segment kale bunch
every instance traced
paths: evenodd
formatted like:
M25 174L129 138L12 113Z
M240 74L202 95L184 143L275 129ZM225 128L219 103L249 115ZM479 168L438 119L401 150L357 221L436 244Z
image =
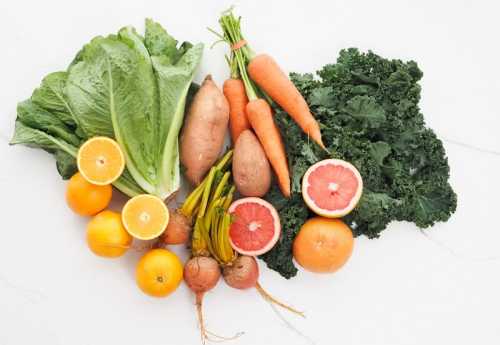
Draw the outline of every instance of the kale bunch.
M439 221L447 221L456 208L458 198L449 183L449 167L442 143L431 129L427 128L418 105L421 89L418 83L423 74L414 61L405 62L385 59L371 52L363 53L353 48L341 51L337 63L324 66L318 73L319 79L310 74L291 74L291 79L305 98L321 127L323 140L329 152L323 150L308 138L287 114L281 108L276 108L276 118L285 142L292 176L292 198L286 199L275 188L266 196L278 209L282 223L283 235L276 246L262 257L269 267L277 271L286 278L293 277L298 272L292 261L292 242L301 225L312 215L302 200L301 191L301 179L307 168L318 161L327 158L339 158L351 162L360 171L364 184L363 195L356 209L343 219L357 236L364 235L375 239L392 220L414 222L419 228L426 228Z

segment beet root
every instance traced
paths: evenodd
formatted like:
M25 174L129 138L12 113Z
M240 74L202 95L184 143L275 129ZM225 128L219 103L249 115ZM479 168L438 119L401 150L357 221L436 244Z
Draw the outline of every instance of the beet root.
M257 283L259 275L259 268L255 258L250 256L240 256L230 265L226 266L223 270L223 277L226 283L230 286L237 289L246 289L255 287Z
M165 244L175 245L180 244L184 244L189 240L192 229L191 225L191 221L177 210L170 210L169 208L170 219L164 234L163 239Z

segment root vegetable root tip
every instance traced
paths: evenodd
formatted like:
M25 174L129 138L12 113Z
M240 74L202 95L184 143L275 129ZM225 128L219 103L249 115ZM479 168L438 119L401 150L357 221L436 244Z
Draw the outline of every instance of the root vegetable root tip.
M220 342L233 340L243 335L245 332L237 332L234 336L230 337L221 336L206 329L203 316L203 299L204 293L200 292L196 294L196 306L198 319L200 330L201 341L203 345L205 345L207 341L212 342Z
M265 290L263 289L261 285L257 282L255 286L257 290L264 299L268 302L274 304L283 308L291 312L304 318L305 318L305 316L304 312L298 310L279 301L272 296Z

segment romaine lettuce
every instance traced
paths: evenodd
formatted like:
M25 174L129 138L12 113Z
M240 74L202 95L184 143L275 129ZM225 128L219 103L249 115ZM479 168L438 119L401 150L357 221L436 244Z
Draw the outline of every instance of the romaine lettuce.
M116 187L131 196L144 192L166 198L178 189L180 184L178 137L183 120L187 96L197 67L201 59L203 44L192 45L186 41L180 45L159 24L147 19L145 37L140 36L133 27L125 27L115 35L94 38L80 50L67 71L53 73L44 78L40 87L34 91L31 99L19 104L16 128L12 144L20 143L45 149L55 155L59 173L66 179L76 171L74 161L79 145L88 138L95 136L115 137L124 152L127 168L121 178L114 183Z

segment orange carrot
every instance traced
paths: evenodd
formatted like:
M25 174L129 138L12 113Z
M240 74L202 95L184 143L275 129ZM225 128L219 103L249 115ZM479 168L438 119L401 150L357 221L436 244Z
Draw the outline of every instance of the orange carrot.
M250 78L290 115L301 128L308 135L323 148L325 147L322 141L319 125L312 114L305 100L295 86L279 66L273 58L265 54L261 54L252 58L248 64L247 69Z
M255 98L248 103L246 107L246 113L249 121L256 134L277 177L281 191L285 197L290 197L291 193L290 188L290 177L286 155L284 144L279 131L275 123L271 108L267 102L263 99Z
M223 92L229 102L230 112L230 121L229 121L232 140L234 144L242 131L251 128L245 111L245 108L248 102L248 99L245 90L244 82L240 79L229 78L224 83L223 88Z

